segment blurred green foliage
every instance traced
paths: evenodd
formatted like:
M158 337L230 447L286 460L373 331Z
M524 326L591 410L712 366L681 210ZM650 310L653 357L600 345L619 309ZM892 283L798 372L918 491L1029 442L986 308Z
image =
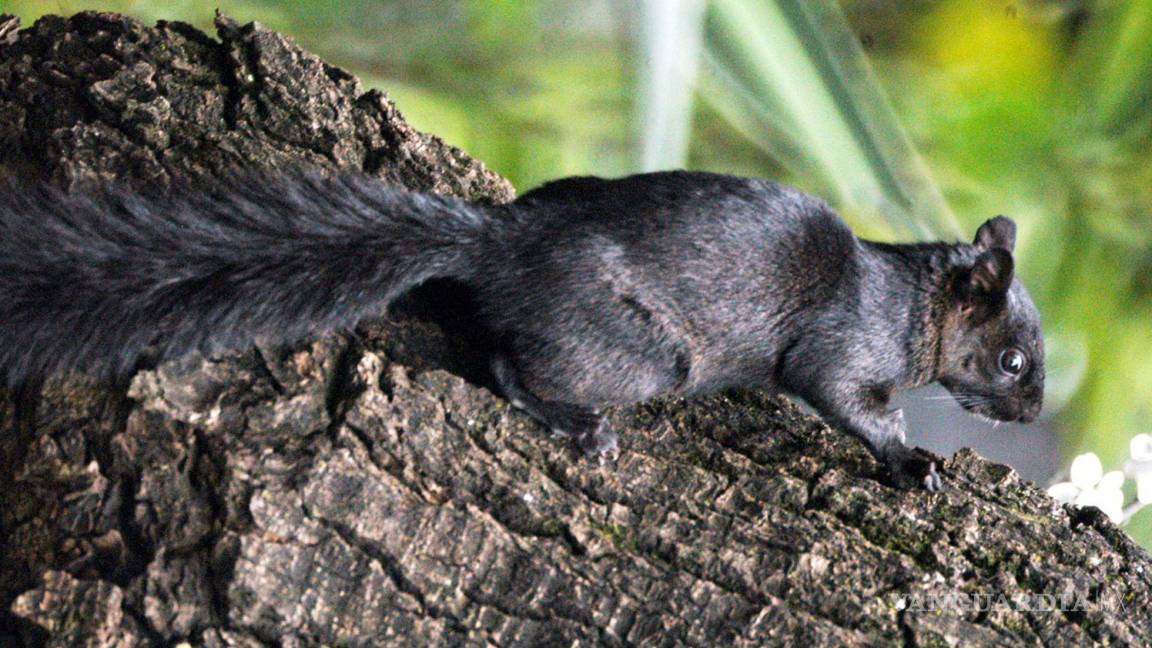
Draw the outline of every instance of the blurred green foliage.
M900 231L951 238L998 213L1010 214L1020 225L1019 267L1044 316L1049 345L1049 409L1066 436L1066 456L1092 449L1112 468L1123 464L1129 438L1152 429L1152 41L1152 3L1145 0L936 0L921 2L890 0L712 0L704 17L705 43L687 167L780 178L829 198L863 231L888 236ZM639 149L635 90L641 69L635 1L481 0L452 1L192 0L187 2L8 0L0 8L30 22L43 13L68 13L91 8L129 13L145 20L186 20L210 32L215 8L240 21L256 20L295 37L302 45L390 94L410 121L484 160L523 190L552 177L584 173L619 175L636 169ZM1147 545L1152 545L1152 515L1143 512L1129 529Z

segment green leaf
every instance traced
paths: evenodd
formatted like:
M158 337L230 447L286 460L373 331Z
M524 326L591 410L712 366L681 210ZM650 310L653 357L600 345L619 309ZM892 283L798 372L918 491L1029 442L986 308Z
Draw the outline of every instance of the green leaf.
M1081 105L1081 116L1089 125L1112 135L1123 135L1148 122L1147 102L1152 98L1152 3L1142 0L1102 4L1086 27L1088 32L1080 41L1074 60L1076 64L1073 82L1083 88L1083 92L1072 92L1069 96L1080 97L1087 95L1089 101Z
M952 238L962 233L921 159L903 131L836 3L832 0L713 0L706 17L704 71L700 94L740 130L796 175L819 179L819 192L852 215L881 218L892 233L929 238Z

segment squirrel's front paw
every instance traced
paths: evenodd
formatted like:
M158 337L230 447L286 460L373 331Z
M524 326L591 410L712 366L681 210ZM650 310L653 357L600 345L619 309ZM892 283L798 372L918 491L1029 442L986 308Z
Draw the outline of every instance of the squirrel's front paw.
M922 488L932 492L942 490L942 482L936 470L936 458L925 451L918 448L909 448L903 445L898 445L893 447L885 453L885 463L894 486L903 490L909 490Z

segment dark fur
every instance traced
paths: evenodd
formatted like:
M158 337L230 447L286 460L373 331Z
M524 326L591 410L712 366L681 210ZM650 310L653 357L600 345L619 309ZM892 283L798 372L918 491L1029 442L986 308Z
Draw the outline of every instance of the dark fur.
M255 338L294 339L311 332L346 326L367 316L382 313L399 294L433 276L468 274L486 229L487 214L451 199L396 191L364 177L324 179L316 175L296 175L276 181L252 177L205 189L175 189L168 198L149 198L113 187L95 194L67 195L46 187L0 187L0 367L10 382L37 378L64 369L97 369L119 374L130 369L143 348L154 343L171 356L199 347L208 352L250 344Z
M491 370L500 388L518 406L594 453L615 449L615 437L597 411L604 406L642 401L664 394L699 394L730 387L781 390L803 397L834 421L865 440L901 486L940 486L929 457L905 447L903 418L886 408L891 392L940 379L969 409L1001 419L1030 420L1039 409L1043 380L1043 351L1038 315L1011 268L1015 229L1007 219L988 221L972 245L886 245L860 241L825 204L794 190L761 180L680 171L610 180L575 178L549 183L507 206L485 207L385 188L368 178L298 175L240 180L208 189L176 189L167 197L151 199L114 189L85 197L11 186L0 204L0 365L11 382L66 368L129 370L142 348L153 344L170 356L195 348L214 350L353 325L362 318L382 313L399 295L432 278L455 279L474 290L480 323L497 340ZM1028 355L1027 372L1013 377L998 369L999 354L1012 345Z

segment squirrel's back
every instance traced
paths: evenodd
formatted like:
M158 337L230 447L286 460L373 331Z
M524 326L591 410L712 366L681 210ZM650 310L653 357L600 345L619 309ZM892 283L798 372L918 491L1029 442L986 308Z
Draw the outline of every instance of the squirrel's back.
M656 355L658 364L685 368L677 383L660 382L648 391L703 391L731 384L753 385L771 380L771 366L808 318L818 317L822 304L841 297L844 280L856 263L857 241L849 229L824 202L768 181L696 172L663 172L617 179L573 178L550 183L521 197L512 208L523 232L503 240L501 253L485 258L484 284L479 286L488 321L498 330L516 330L539 350L530 355L582 353L611 358L629 332L643 327L649 339L628 344L638 350L632 356ZM588 379L576 381L627 401L645 394L634 394L635 372L620 367L618 384L604 378L612 369L587 361Z

